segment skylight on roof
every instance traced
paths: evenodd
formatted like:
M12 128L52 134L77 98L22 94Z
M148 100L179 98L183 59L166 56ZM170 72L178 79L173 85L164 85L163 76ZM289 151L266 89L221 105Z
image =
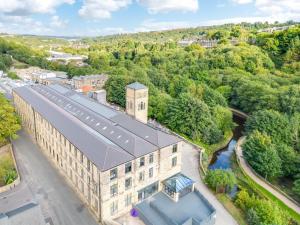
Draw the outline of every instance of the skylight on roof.
M106 130L107 128L107 126L105 126L101 129Z

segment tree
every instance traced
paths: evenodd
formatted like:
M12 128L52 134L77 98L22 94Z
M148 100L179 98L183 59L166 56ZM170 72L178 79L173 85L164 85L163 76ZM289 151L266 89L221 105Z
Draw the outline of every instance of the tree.
M292 135L290 123L289 118L285 115L279 113L279 112L272 110L263 110L255 112L247 119L245 127L246 133L249 134L253 131L256 130L262 133L264 133L272 137L272 141L276 143L278 143L283 142L287 144L291 144L292 142Z
M186 135L194 140L200 140L205 143L210 144L218 142L222 137L222 132L217 126L213 120L211 112L208 106L202 101L196 99L189 94L183 93L178 98L174 99L168 104L165 123L172 129L182 134Z
M6 100L4 96L0 94L0 145L4 143L8 138L15 138L17 137L16 133L20 128L19 120L15 113L13 106Z
M290 219L285 212L282 211L277 205L270 201L264 199L260 199L256 197L253 195L250 196L248 192L245 190L241 190L237 195L237 197L235 203L245 212L247 220L249 224L250 225L284 225L289 224Z
M297 196L298 195L300 198L300 173L298 176L298 179L295 180L293 184L293 190Z
M256 172L263 176L267 179L278 177L281 173L281 161L275 149L270 137L268 135L260 133L259 131L255 131L247 137L246 141L243 146L243 150L245 158L247 161Z
M235 176L231 170L227 170L217 169L215 170L209 170L206 175L205 180L209 187L211 187L213 190L214 188L216 192L220 191L223 192L230 191L234 186L237 182Z

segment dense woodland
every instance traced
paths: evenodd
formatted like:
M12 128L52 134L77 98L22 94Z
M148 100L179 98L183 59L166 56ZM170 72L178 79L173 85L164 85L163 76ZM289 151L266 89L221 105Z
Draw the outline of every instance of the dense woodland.
M107 73L111 76L106 85L107 95L109 101L125 107L125 86L134 81L138 81L148 86L150 91L149 116L190 139L205 146L219 143L228 137L234 127L232 116L229 106L240 110L251 115L246 123L247 140L244 146L246 159L257 172L267 179L273 182L279 179L289 179L292 183L291 194L300 199L300 25L294 25L287 30L270 33L258 33L258 29L274 26L280 26L289 24L275 24L271 25L264 23L232 25L176 30L172 31L113 36L94 39L87 39L83 41L91 46L87 49L75 49L65 46L60 49L72 53L88 55L87 66L78 68L72 64L64 65L57 63L50 63L45 60L46 52L38 48L33 49L9 39L0 39L0 69L5 70L11 66L12 58L21 62L50 69L67 71L70 77L84 74L101 73ZM278 210L271 215L266 222L253 207L258 205L266 210L270 209L271 205L265 201L261 201L247 193L241 193L238 205L247 211L249 224L268 224L277 213L278 224L285 224L284 216ZM178 40L197 37L220 40L218 46L207 50L198 44L182 47L177 44ZM240 40L236 46L229 43L231 39Z

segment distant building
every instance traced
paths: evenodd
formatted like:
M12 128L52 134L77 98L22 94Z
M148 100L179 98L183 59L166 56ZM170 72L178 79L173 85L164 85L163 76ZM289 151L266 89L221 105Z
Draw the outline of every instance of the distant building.
M84 60L85 60L89 57L81 55L74 55L62 52L53 51L49 51L50 55L51 56L46 59L49 61L53 61L62 62L64 64L68 64L70 62L75 62L75 64L79 66L83 66L85 65Z
M98 102L103 104L107 104L106 97L106 90L102 89L103 90L98 90L91 93L91 97L94 99Z
M101 74L97 75L93 75L77 76L73 77L72 82L73 87L76 89L80 89L84 92L87 92L82 89L84 89L90 91L94 90L98 90L103 88L108 78L108 76L104 74ZM88 88L89 87L91 88Z
M277 27L272 27L258 30L258 33L266 32L268 33L272 33L276 31L281 31L289 29L289 28L295 26L293 25L289 26L285 26Z

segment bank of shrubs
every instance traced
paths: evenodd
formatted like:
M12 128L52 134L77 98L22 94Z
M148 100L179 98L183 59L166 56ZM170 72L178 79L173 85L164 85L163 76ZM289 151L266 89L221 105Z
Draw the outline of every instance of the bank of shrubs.
M246 190L243 190L238 193L235 203L244 211L247 221L250 225L286 225L290 224L288 216L275 204L270 201L263 199L259 198L254 195L249 194Z

